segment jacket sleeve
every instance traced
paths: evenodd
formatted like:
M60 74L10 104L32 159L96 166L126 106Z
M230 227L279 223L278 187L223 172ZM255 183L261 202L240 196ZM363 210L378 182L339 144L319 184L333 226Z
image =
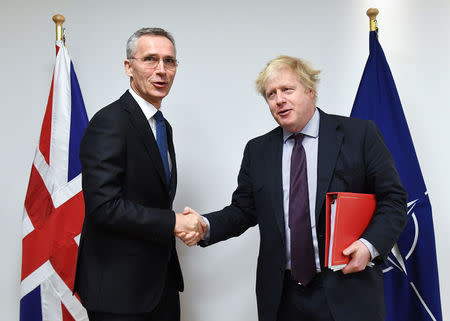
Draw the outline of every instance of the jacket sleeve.
M219 211L213 212L205 215L210 224L210 239L206 242L201 242L200 245L204 246L213 244L230 238L239 236L249 228L257 224L257 219L254 201L252 178L250 174L251 158L251 149L247 143L238 177L238 185L232 196L231 204Z
M370 189L375 193L377 201L377 206L373 217L369 225L361 237L370 242L378 251L384 261L401 233L407 221L407 194L402 185L392 157L382 137L381 133L373 122L369 120L364 137L364 154L366 170L366 178Z

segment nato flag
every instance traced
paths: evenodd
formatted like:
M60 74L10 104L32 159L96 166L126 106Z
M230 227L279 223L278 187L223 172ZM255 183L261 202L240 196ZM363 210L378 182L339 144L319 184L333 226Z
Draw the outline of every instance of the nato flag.
M408 206L408 224L391 253L384 269L384 280L387 321L393 321L406 320L410 321L435 320L442 320L438 275L431 206L414 147L392 75L384 54L378 40L376 31L370 31L370 52L351 113L351 117L373 120L381 130L387 145L392 154L404 186L409 195Z

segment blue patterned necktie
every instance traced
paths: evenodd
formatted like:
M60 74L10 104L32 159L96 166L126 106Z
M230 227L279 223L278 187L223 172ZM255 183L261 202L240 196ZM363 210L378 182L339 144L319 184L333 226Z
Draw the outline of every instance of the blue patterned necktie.
M170 174L168 158L167 135L165 121L162 112L158 110L154 116L154 118L156 121L156 137L157 143L163 164L166 177L167 185L171 184L170 183Z
M289 223L291 239L291 273L293 277L303 285L307 285L316 273L315 261L310 217L307 173L306 154L302 142L304 135L300 133L292 138L295 140L291 158L290 181L289 210Z

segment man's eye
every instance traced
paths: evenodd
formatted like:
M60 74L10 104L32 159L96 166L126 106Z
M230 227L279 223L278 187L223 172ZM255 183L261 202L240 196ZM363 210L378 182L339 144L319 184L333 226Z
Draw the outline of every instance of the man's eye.
M145 57L144 60L144 61L148 62L152 62L156 60L157 59L153 56L147 56L149 57Z
M175 59L173 58L164 58L164 62L168 64L175 64Z

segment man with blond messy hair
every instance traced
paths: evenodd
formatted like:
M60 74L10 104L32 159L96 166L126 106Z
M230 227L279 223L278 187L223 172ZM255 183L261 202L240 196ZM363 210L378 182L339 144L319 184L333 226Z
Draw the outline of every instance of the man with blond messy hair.
M402 231L407 219L406 210L407 195L403 188L392 158L374 122L327 114L316 107L318 72L301 59L287 56L279 56L268 63L256 81L257 88L269 106L270 112L279 126L268 133L249 141L245 149L242 163L238 178L238 186L233 195L231 204L222 210L204 215L209 224L206 236L200 245L207 246L241 234L250 227L258 224L260 231L260 246L258 259L256 289L259 321L331 320L340 321L382 321L385 317L382 270L381 266ZM371 193L376 195L377 207L372 220L360 238L343 251L350 258L349 264L341 271L334 272L324 267L325 231L325 196L327 192ZM185 232L184 240L189 241L190 235Z

